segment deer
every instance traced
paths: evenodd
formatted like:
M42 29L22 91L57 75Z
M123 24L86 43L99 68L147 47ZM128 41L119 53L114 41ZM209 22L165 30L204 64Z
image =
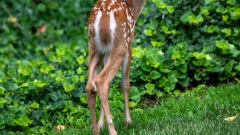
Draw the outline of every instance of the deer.
M94 135L99 135L99 131L104 125L104 117L106 118L106 122L108 127L108 131L110 135L117 135L113 122L109 107L108 96L111 81L115 76L121 67L122 78L120 85L124 95L125 117L125 125L127 126L131 124L132 122L130 115L129 105L129 101L130 79L129 81L130 64L132 57L132 51L131 44L133 40L134 36L135 26L136 21L144 7L146 0L98 0L92 9L89 14L87 25L88 39L88 47L89 51L88 58L88 79L86 87L87 103L90 113L91 117L92 129ZM101 103L99 120L97 124L95 109L97 92ZM99 71L101 66L103 70Z

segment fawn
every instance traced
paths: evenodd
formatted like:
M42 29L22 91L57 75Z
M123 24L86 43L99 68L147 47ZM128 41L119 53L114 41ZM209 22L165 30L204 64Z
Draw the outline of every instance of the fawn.
M89 49L89 63L88 80L86 88L87 96L87 100L88 106L90 110L92 122L92 129L94 134L97 135L99 134L99 130L104 124L104 115L108 125L109 134L116 135L117 133L114 127L110 112L108 100L108 95L110 82L114 77L118 71L121 65L122 77L121 84L121 88L124 94L125 116L125 121L126 125L130 124L131 120L129 108L129 92L130 86L129 77L130 63L132 55L131 48L131 43L134 37L135 24L137 19L141 12L147 0L98 0L91 11L88 20L88 35L89 41L88 45ZM96 97L98 92L101 103L100 118L97 124L95 111ZM103 67L102 70L99 74L99 68L102 64Z

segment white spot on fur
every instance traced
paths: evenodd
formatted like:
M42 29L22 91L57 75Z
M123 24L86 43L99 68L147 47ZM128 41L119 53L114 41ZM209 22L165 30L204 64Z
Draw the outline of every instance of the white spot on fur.
M95 82L93 81L94 88L94 92L97 92L97 90Z
M110 29L112 33L111 37L112 39L111 43L112 42L111 44L115 43L114 42L115 34L116 26L116 22L115 17L113 12L110 12Z
M98 129L102 128L104 125L104 111L102 106L101 109L98 123Z
M99 25L100 19L102 15L102 12L100 11L98 11L96 17L94 24L95 34L95 41L97 46L100 46L101 45L100 40L99 29Z
M109 118L109 124L112 124L113 122L111 118Z

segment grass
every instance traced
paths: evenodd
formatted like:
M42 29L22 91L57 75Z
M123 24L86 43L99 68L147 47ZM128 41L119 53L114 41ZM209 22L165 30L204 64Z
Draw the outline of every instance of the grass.
M202 85L196 88L191 91L187 91L183 93L178 96L173 96L164 101L160 102L161 105L146 109L142 111L136 111L131 113L132 117L133 123L130 127L126 128L124 125L123 116L114 119L115 127L119 135L177 135L175 134L184 135L236 135L240 134L240 118L236 117L233 121L225 121L224 119L229 117L238 115L240 112L240 83L234 84L223 85L216 87L206 87ZM61 132L60 134L67 135L75 135L79 134L83 135L91 134L90 127L86 127L82 129L77 129L71 128ZM101 134L108 134L107 128L104 128L101 132ZM53 130L49 134L56 134Z

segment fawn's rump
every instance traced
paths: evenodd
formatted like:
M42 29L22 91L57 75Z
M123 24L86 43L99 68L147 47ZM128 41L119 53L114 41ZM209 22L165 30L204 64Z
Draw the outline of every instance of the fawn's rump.
M110 26L110 15L105 13L103 13L99 23L99 28L98 26L99 32L100 40L102 44L103 45L107 45L111 44L113 36L113 34L115 30L111 29Z
M88 24L89 36L92 40L97 51L103 54L107 54L112 51L113 46L117 46L119 45L124 48L130 44L133 36L134 30L134 25L135 21L133 19L133 15L131 11L124 2L119 3L117 2L109 3L109 1L99 1L95 6L90 13L90 17L88 21ZM117 48L120 49L122 48Z
M102 53L106 53L110 51L111 51L115 36L116 26L116 21L113 12L104 12L98 11L97 14L94 24L95 40L97 50L101 52Z

